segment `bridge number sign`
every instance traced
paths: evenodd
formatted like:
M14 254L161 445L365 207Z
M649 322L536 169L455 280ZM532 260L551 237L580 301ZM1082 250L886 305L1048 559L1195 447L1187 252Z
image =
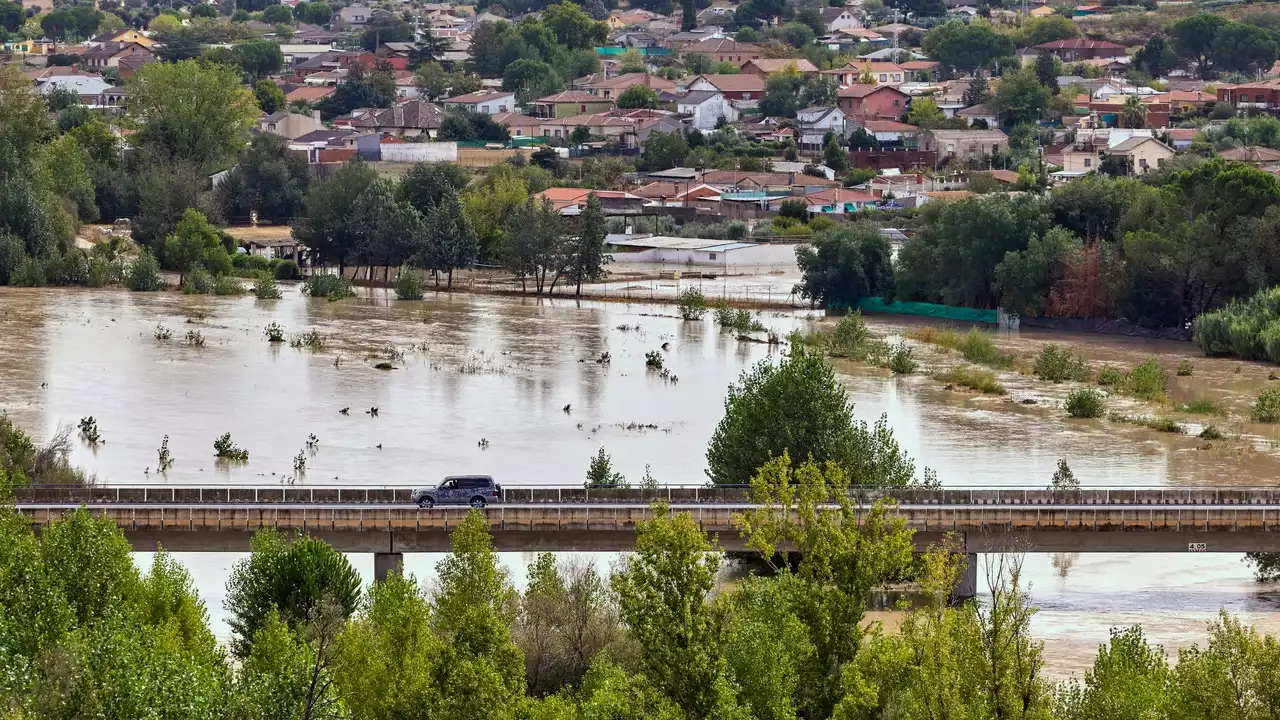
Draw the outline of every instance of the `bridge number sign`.
M1207 552L1207 543L1201 542L1193 542L1188 544L1188 552Z

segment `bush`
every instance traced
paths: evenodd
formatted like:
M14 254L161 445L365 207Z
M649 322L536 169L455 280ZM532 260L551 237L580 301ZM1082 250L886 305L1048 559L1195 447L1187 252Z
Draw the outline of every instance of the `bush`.
M1280 363L1280 287L1260 291L1248 299L1235 299L1220 309L1199 315L1193 323L1193 339L1207 356L1231 356L1248 360L1264 360L1274 363Z
M248 459L248 451L235 445L231 438L231 434L228 432L218 438L214 443L216 457L222 460L237 462L246 462Z
M355 293L350 281L340 275L324 274L313 274L302 285L303 292L313 297L325 297L332 301L354 297Z
M1182 404L1177 406L1177 411L1195 414L1222 415L1226 413L1221 404L1210 398L1199 398L1187 404Z
M1130 371L1123 386L1124 392L1129 395L1154 402L1164 401L1168 379L1167 372L1153 359L1148 359Z
M1057 383L1069 380L1074 381L1081 381L1087 379L1089 372L1088 364L1082 357L1074 354L1069 347L1064 347L1053 343L1049 343L1043 346L1034 363L1034 373L1042 379Z
M1257 398L1251 412L1251 417L1254 422L1265 423L1275 423L1280 422L1280 387L1268 387L1263 390Z
M224 275L216 278L213 287L213 294L220 296L236 296L244 294L245 289L241 281L238 277L230 275Z
M264 273L259 276L254 285L253 291L256 298L264 300L280 299L282 294L272 274Z
M1070 416L1074 418L1097 418L1103 416L1105 409L1104 397L1101 392L1091 389L1078 389L1070 392L1067 397L1065 408Z
M984 394L1005 394L1005 389L998 381L994 373L976 368L970 367L955 367L937 376L938 380L957 386L965 387Z
M610 457L602 446L596 455L590 460L585 487L627 487L625 477L613 469Z
M697 288L687 288L678 295L678 307L681 317L687 321L697 321L702 319L707 311L707 303L704 295Z
M183 275L181 289L184 294L209 294L213 292L214 284L214 279L203 266L197 265Z
M274 266L274 277L278 280L293 280L300 277L300 270L298 264L293 260L277 260Z
M273 322L264 328L264 334L270 343L279 343L284 341L285 336L284 329L278 324Z
M153 292L162 289L163 283L158 261L149 249L143 248L138 256L131 264L125 277L125 285L130 291L141 292Z
M424 295L424 288L425 284L419 271L415 268L406 264L399 267L397 271L397 276L393 287L398 300L422 300Z
M646 367L656 369L662 369L664 365L664 359L660 351L648 351L645 356L646 360Z
M959 350L962 344L961 337L954 329L930 326L908 329L903 335L908 338L953 350Z
M1002 368L1009 367L1012 363L1012 357L999 352L995 345L991 335L975 327L970 330L963 340L960 348L965 358L971 362Z
M44 267L40 261L29 255L23 254L12 272L11 285L22 287L43 287L47 282Z
M1192 376L1194 372L1194 364L1187 360L1184 360L1179 363L1176 373L1179 376Z
M89 287L100 288L122 283L124 278L124 267L119 260L105 258L94 254L89 258L86 283Z
M913 374L919 366L913 357L911 348L904 342L899 342L893 349L890 355L889 368L894 374Z
M1117 387L1125 381L1125 375L1115 368L1108 366L1104 366L1100 371L1098 375L1097 383L1102 386L1109 387Z

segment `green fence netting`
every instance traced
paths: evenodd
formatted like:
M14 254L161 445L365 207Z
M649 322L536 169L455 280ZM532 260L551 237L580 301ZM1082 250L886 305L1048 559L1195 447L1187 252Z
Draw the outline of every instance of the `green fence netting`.
M996 309L980 309L896 300L887 304L881 297L863 297L853 307L867 313L878 313L915 315L960 322L996 324L998 322Z

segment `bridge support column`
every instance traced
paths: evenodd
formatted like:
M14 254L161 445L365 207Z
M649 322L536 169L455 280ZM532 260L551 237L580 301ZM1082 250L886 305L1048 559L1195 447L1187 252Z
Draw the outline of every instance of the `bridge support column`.
M385 553L379 552L374 554L374 574L375 582L384 582L393 571L400 572L403 568L403 553L389 552Z
M978 589L977 571L978 567L978 554L966 554L965 567L959 578L956 586L951 595L952 605L958 605L969 599L976 597Z

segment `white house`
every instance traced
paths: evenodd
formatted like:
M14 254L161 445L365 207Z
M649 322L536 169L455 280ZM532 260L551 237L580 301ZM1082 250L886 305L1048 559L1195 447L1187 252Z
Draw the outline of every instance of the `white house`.
M799 143L803 149L810 149L821 148L826 133L830 132L840 137L846 136L849 129L844 112L837 108L815 106L800 110L797 114L797 120L801 127Z
M955 117L960 117L966 120L971 126L975 124L975 121L981 120L985 122L987 128L995 128L999 126L998 115L985 104L979 104L973 106L964 108L959 110L954 113Z
M822 10L821 16L828 33L834 33L842 29L850 29L864 27L858 16L845 7L829 7Z
M462 107L472 112L491 114L510 112L514 111L516 107L516 97L514 92L482 90L444 100L442 104L446 107Z
M703 131L715 129L720 122L731 123L739 120L740 112L719 91L691 91L677 101L677 114L689 116L690 126Z

